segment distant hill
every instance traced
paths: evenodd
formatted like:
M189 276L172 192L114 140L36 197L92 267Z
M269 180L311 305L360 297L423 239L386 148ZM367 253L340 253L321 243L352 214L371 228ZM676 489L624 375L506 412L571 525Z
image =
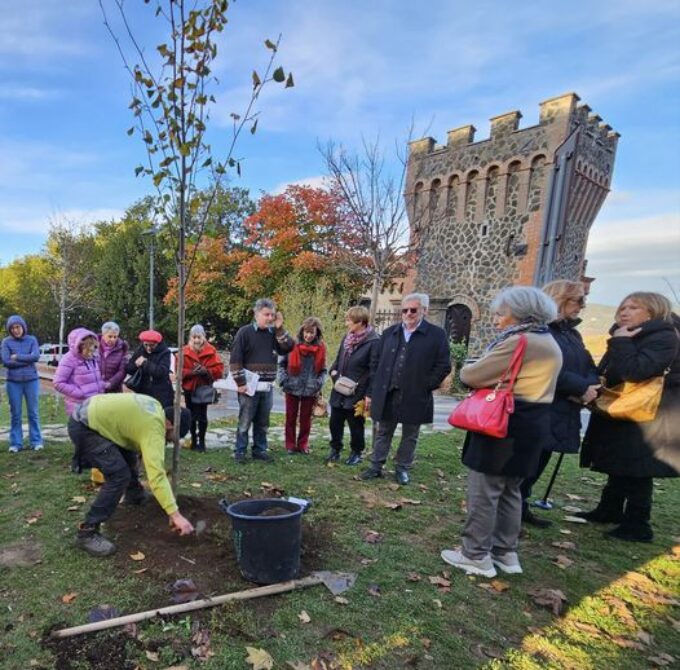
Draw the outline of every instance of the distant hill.
M606 350L606 342L608 338L608 330L614 322L614 318L616 307L607 305L594 304L588 303L581 315L582 321L578 328L583 337L586 348L590 351L596 361L600 359Z

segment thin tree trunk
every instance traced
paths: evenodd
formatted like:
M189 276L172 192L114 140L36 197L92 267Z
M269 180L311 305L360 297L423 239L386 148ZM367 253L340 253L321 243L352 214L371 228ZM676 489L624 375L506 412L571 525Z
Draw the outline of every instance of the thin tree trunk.
M377 310L378 297L380 289L380 278L377 274L373 278L371 293L370 313L369 320L371 324L375 324L375 317Z

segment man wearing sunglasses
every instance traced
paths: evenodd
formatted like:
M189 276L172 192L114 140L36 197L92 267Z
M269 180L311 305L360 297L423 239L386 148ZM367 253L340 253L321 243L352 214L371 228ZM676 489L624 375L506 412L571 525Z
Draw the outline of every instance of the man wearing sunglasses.
M378 423L371 461L371 467L360 474L361 478L365 480L382 477L383 468L390 450L392 438L398 423L402 423L402 434L399 447L395 456L395 477L398 484L405 485L409 482L409 470L413 462L421 424L433 422L433 391L438 388L451 369L448 341L443 329L425 320L428 298L425 294L412 293L402 298L401 323L385 329L374 352L371 367L372 372L366 400L371 412L372 419Z

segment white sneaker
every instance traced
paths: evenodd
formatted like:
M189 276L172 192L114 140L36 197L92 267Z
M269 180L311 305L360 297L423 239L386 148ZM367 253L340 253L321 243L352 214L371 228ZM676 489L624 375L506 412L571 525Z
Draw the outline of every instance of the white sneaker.
M506 574L522 574L523 570L518 559L518 554L515 552L508 552L502 555L496 555L492 554L491 557L493 564Z
M37 444L31 447L33 449L31 450L37 451L41 450L45 447L44 446L41 442L40 444Z
M460 550L442 550L441 555L442 559L447 563L455 567L463 570L468 574L478 575L489 578L494 578L497 574L490 556L487 556L483 559L471 559L464 556Z
M18 453L21 449L20 447L14 446L10 446L8 450L9 453Z

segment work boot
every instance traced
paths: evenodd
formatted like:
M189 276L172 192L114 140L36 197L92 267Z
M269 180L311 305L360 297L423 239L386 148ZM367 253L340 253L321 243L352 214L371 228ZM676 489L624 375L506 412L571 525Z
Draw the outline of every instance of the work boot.
M337 462L340 458L340 450L339 450L332 447L331 448L327 457L326 458L326 463L333 463Z
M623 517L625 497L616 485L610 481L605 486L602 491L600 501L595 509L587 512L577 512L574 516L585 519L590 522L601 523L622 523Z
M105 557L111 555L116 552L117 548L115 544L100 534L98 529L98 525L92 525L84 523L80 525L75 542L76 547L80 548L95 557Z
M653 539L653 532L650 524L629 524L624 522L604 534L611 539L618 539L631 542L637 542L650 543Z
M372 467L361 472L359 476L360 480L369 480L382 477L382 469L376 469Z
M273 462L274 458L266 452L253 452L252 457L253 460L257 460L269 463Z
M621 523L623 520L623 513L605 509L599 505L594 510L583 512L577 512L573 515L591 522L600 523Z

